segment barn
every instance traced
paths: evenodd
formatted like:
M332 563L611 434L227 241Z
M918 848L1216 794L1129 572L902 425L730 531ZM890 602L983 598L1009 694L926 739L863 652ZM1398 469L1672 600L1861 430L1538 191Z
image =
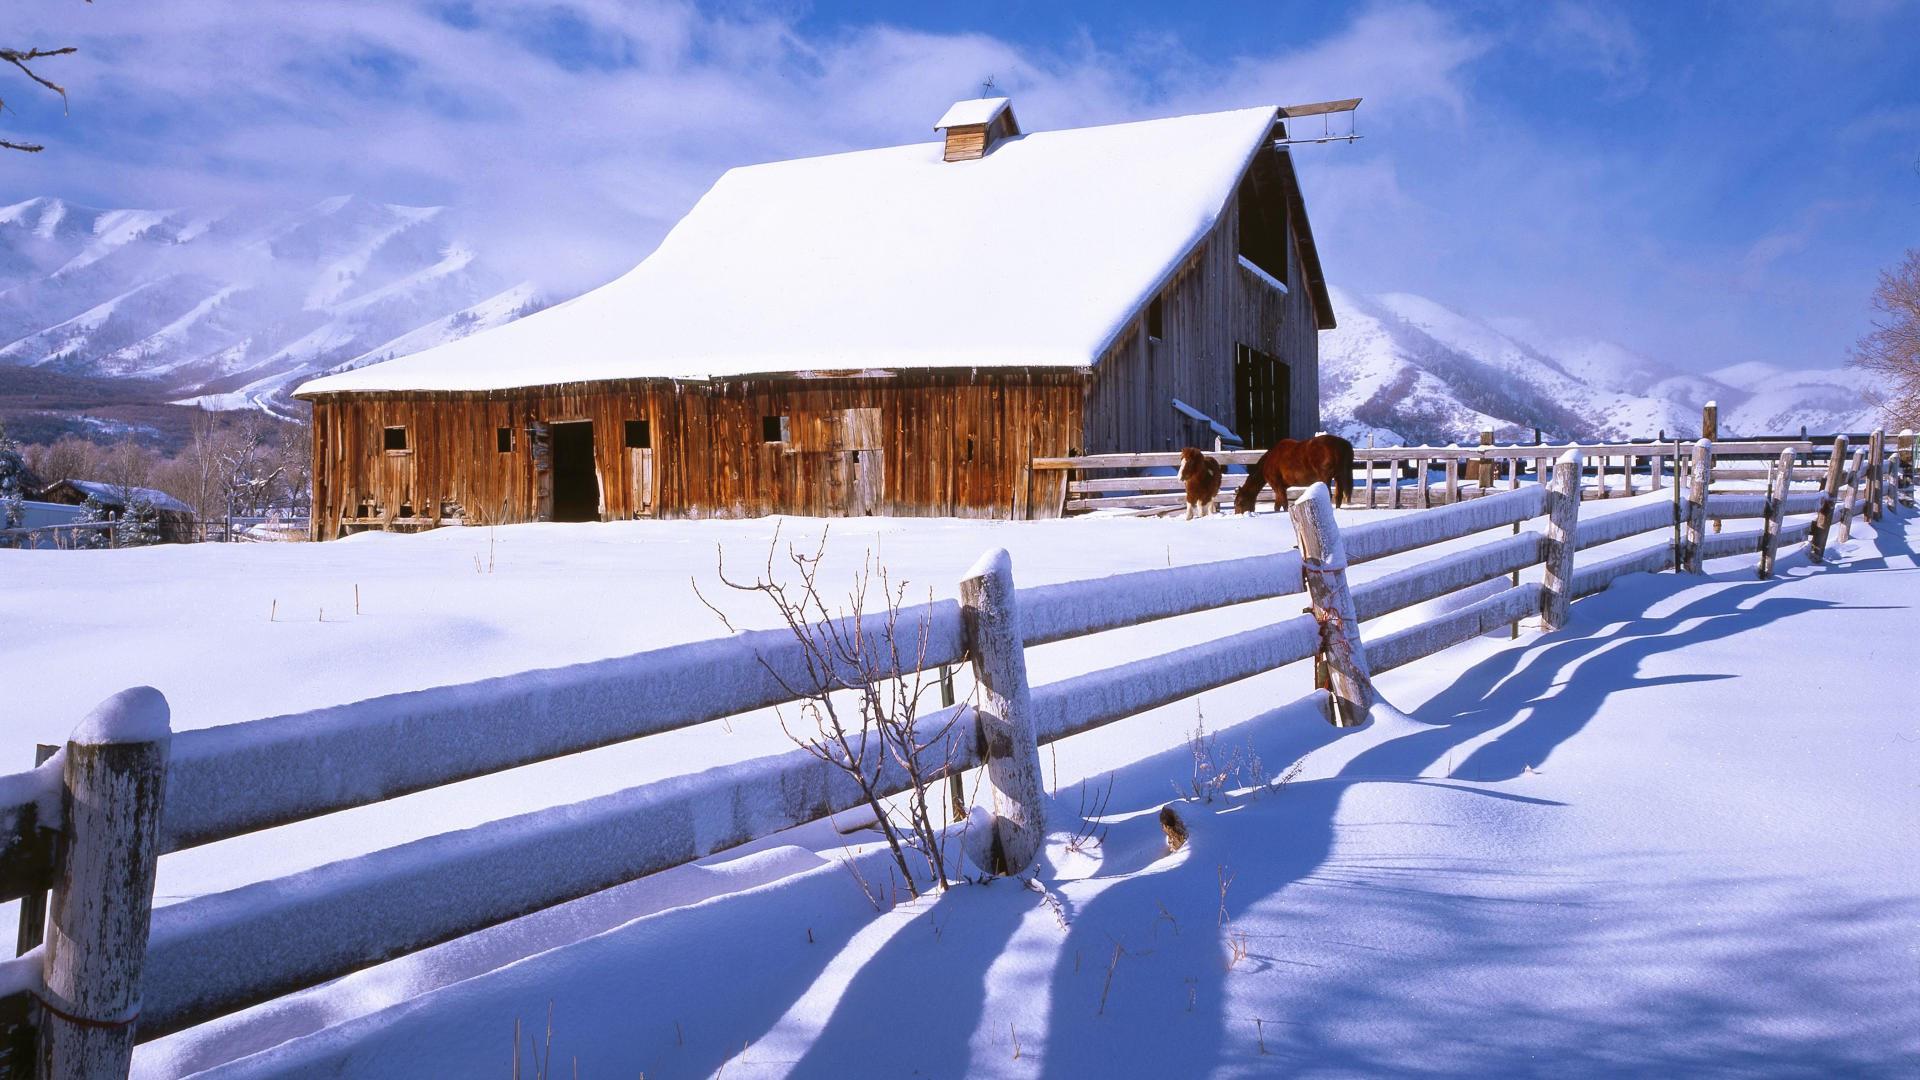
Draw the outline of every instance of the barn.
M1024 132L1006 97L957 102L935 125L939 141L735 168L722 176L641 265L605 286L516 322L408 356L320 377L296 391L313 405L313 529L320 540L368 528L407 529L453 524L798 514L1034 518L1059 514L1065 475L1029 468L1034 457L1213 445L1212 423L1234 430L1252 446L1314 431L1319 413L1317 334L1335 321L1285 136L1290 111L1271 106L1077 129Z

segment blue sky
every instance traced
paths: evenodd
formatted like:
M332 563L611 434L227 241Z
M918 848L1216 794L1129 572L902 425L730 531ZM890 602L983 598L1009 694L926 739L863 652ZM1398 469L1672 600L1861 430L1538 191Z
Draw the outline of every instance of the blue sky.
M1303 148L1297 156L1329 278L1351 290L1417 292L1474 315L1530 320L1547 336L1605 337L1686 370L1753 360L1812 367L1835 365L1866 326L1874 276L1920 238L1920 3L1419 4L882 3L362 2L271 4L191 0L145 5L48 0L10 13L6 41L81 46L44 70L72 90L71 112L12 79L0 133L45 140L46 154L0 156L0 201L48 193L113 207L299 201L349 191L389 201L456 204L484 227L488 254L564 289L585 287L635 263L719 173L732 164L924 139L940 110L988 77L1015 96L1025 126L1040 129L1241 106L1364 95L1358 144Z

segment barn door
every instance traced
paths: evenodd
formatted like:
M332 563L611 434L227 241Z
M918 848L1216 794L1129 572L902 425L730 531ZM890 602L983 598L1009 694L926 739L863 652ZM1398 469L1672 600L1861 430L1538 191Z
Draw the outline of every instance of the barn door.
M1271 355L1244 345L1236 345L1235 373L1236 428L1250 449L1264 449L1289 436L1290 398L1290 370L1288 365Z
M801 429L797 450L813 458L801 472L802 477L812 477L823 488L814 495L815 503L826 516L869 516L881 513L884 493L884 457L880 408L854 408L823 413Z
M527 427L528 444L534 472L534 499L536 520L552 520L553 505L552 438L550 426L541 422L531 422Z

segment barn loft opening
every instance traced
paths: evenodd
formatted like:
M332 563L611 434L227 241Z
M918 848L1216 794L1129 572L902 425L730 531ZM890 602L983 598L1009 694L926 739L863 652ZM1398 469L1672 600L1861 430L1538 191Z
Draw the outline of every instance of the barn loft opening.
M511 427L498 427L496 435L496 446L497 452L502 454L511 453L513 448L513 436Z
M406 426L386 426L383 432L383 449L389 452L404 452L409 449L408 432Z
M1267 149L1259 153L1241 181L1238 197L1238 254L1284 290L1293 288L1288 272L1291 240L1287 198L1277 158L1280 151Z
M789 441L790 426L788 417L784 415L768 415L763 417L762 430L762 439L764 443L785 443Z
M945 134L944 161L978 160L987 155L998 142L1021 134L1008 97L985 97L955 102L933 127Z
M1159 339L1163 337L1164 323L1164 305L1162 297L1156 295L1149 303L1146 313L1146 331L1148 338Z
M594 429L592 421L576 421L551 424L552 452L552 520L563 522L593 521L599 519L599 486L594 457Z

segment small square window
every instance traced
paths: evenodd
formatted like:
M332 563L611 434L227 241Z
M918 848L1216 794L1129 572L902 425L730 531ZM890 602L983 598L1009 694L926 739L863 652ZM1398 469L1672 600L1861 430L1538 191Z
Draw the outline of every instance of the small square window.
M383 448L387 451L394 452L405 451L409 449L407 428L403 426L389 426L384 428L383 439Z
M789 418L782 415L769 415L763 417L762 437L764 443L784 443L789 441Z
M624 422L624 446L630 449L651 449L650 419L629 419Z
M1163 336L1164 322L1164 309L1163 300L1157 296L1149 302L1146 314L1146 333L1151 338L1158 339Z
M511 427L501 427L497 429L496 444L497 452L504 454L513 452L513 431Z

